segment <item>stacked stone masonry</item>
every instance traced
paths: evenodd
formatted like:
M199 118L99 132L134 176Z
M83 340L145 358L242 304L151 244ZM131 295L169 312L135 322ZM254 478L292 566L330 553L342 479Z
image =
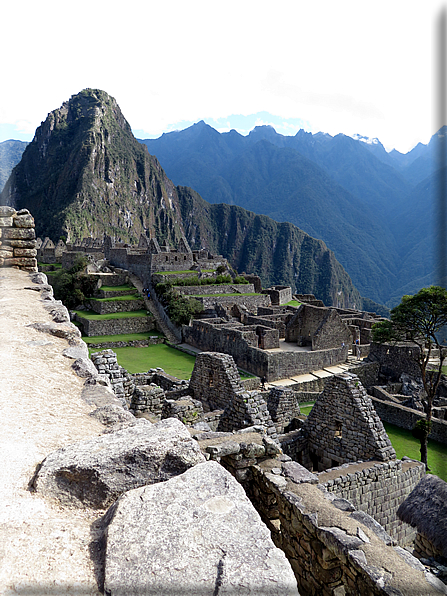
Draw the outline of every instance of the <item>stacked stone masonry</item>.
M336 483L330 486L319 484L325 474L315 475L281 453L277 445L265 436L249 430L236 433L203 433L196 436L206 457L220 462L244 487L251 501L270 530L275 544L284 551L294 571L300 593L312 596L357 596L361 594L372 596L422 594L426 595L445 594L445 587L433 576L424 571L423 567L408 551L404 551L377 521L333 490ZM373 481L374 477L383 473L382 486L393 477L396 495L401 487L415 486L420 479L421 465L417 462L399 462L386 467L382 462L378 465L364 464L365 474L360 476L353 474L349 481L352 489L361 478ZM341 470L348 475L351 465ZM408 469L416 470L409 475Z
M407 430L412 430L418 420L425 419L425 414L413 409L389 401L385 401L376 397L371 396L371 400L376 411L381 420ZM432 418L432 424L429 439L431 439L447 445L447 420L441 420Z
M276 428L277 433L280 434L284 433L287 426L296 418L300 415L300 410L296 395L291 389L283 387L274 387L270 389L267 400L267 406Z
M0 267L13 267L32 272L37 272L37 256L34 219L28 210L24 209L17 211L13 208L8 206L0 206Z
M357 596L362 593L371 596L390 594L442 594L445 587L431 575L429 582L420 563L400 547L396 547L383 528L363 512L358 510L345 500L335 498L321 486L317 486L318 479L304 470L295 462L268 460L251 468L253 492L251 499L263 519L271 530L273 540L285 553L295 573L300 593L310 596ZM334 525L329 525L332 517ZM393 573L387 572L392 567Z
M349 373L342 373L333 376L328 382L301 429L301 434L306 437L306 448L303 452L300 462L306 467L320 471L337 466L343 463L372 459L383 461L395 459L396 455L380 419L375 411L371 400L357 376Z
M94 320L83 317L80 313L76 315L75 320L82 326L83 334L89 337L94 336L125 334L142 333L151 331L155 329L155 321L153 317L147 316L123 318L106 320Z
M144 301L136 299L132 300L116 300L106 301L95 299L91 299L88 304L91 309L98 314L110 314L120 312L129 312L141 310L145 309Z
M367 513L383 526L390 535L402 546L410 545L414 541L417 531L409 525L399 520L396 514L398 508L425 474L424 466L419 462L394 460L387 462L370 464L369 461L362 465L356 464L346 464L338 468L318 474L319 482L324 485L327 490L349 501L359 510ZM341 475L333 477L338 469ZM332 479L326 480L328 476Z

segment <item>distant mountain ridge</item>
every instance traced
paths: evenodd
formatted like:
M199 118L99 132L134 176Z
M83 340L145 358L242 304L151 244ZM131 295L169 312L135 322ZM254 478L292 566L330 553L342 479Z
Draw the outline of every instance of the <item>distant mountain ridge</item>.
M207 203L193 190L184 186L175 186L167 176L157 160L133 137L130 127L115 100L102 90L86 89L52 112L37 130L34 138L23 153L21 160L14 168L0 196L0 204L11 204L19 208L28 208L35 217L37 234L58 240L62 235L71 241L85 236L98 237L108 234L124 242L137 243L140 234L176 244L184 234L193 249L205 247L211 251L226 256L236 269L259 274L265 287L274 284L291 285L294 291L313 293L329 305L351 306L384 312L368 298L363 299L346 272L321 240L316 240L290 223L279 223L263 215L259 215L236 206Z
M3 188L14 166L19 162L24 151L28 143L26 142L15 140L7 140L0 143L0 193Z
M439 131L427 146L419 144L406 155L393 150L388 154L379 140L369 143L340 134L334 137L321 133L314 135L301 130L294 136L279 135L271 126L256 127L245 137L233 130L227 133L220 133L202 121L185 130L167 133L156 139L141 140L157 158L175 183L192 187L209 202L235 204L269 216L278 221L289 221L313 236L323 239L349 273L361 293L388 305L398 302L404 290L418 291L420 283L435 282L434 267L422 262L420 258L411 260L402 251L402 237L408 224L416 235L416 242L424 233L423 224L412 218L415 201L430 205L433 197L417 195L416 187L437 170L435 142L444 131ZM401 269L405 261L405 277Z

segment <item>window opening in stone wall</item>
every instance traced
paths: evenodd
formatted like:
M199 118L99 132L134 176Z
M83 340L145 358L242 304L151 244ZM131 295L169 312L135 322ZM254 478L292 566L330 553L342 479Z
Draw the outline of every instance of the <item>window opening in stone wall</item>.
M334 437L342 438L342 422L340 421L336 421L335 423L336 425Z
M214 385L214 376L212 372L210 372L209 375L209 387L213 387Z

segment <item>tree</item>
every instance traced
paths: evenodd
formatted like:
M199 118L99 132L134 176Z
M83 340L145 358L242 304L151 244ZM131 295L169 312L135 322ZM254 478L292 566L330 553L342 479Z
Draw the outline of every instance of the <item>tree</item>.
M97 281L94 277L84 273L89 261L86 257L77 257L74 262L71 268L67 270L61 269L52 276L51 283L53 287L55 298L61 300L67 308L72 309L79 305L83 304L86 299L93 294Z
M426 399L424 403L425 419L418 422L415 428L415 435L420 439L421 460L428 470L427 454L428 436L430 432L432 415L432 405L441 380L443 362L447 355L447 349L442 347L439 338L439 332L447 323L447 290L437 285L422 289L413 296L407 295L403 296L400 304L391 310L391 319L374 325L372 338L375 343L400 342L407 342L418 346L420 350L414 350L416 360L420 370L423 384L426 394ZM435 366L430 361L435 350L439 352L439 361Z

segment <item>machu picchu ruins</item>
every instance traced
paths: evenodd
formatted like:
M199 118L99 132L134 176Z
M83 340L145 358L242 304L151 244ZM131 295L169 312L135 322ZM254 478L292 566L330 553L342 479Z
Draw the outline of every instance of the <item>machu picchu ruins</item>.
M163 593L166 582L198 594L192 584L203 586L203 594L216 594L216 569L222 569L225 585L235 593L292 594L335 596L365 594L447 594L438 562L445 554L432 525L425 525L414 512L414 503L424 492L425 467L409 457L398 459L382 422L392 421L410 429L423 414L421 389L408 348L372 344L372 326L383 317L352 309L327 307L312 294L294 294L289 286L262 288L260 278L251 273L236 274L227 260L206 250L192 251L184 236L175 247L142 236L137 246L90 238L71 243L35 239L31 214L0 207L1 266L21 296L32 296L32 313L24 303L26 342L44 351L56 337L63 360L74 363L61 373L79 379L76 402L89 422L86 432L48 447L27 479L32 498L62 508L70 525L81 510L92 533L90 552L98 573L80 578L91 594ZM181 380L163 370L163 364L134 374L119 364L116 349L154 345L163 342L196 358L190 378ZM83 256L85 271L93 281L94 292L72 311L53 298L51 276L74 265ZM169 316L169 305L161 291L166 289L185 300L196 299L202 307L186 324L176 324ZM447 443L447 383L442 383L434 410L433 432L439 442ZM18 262L22 230L26 230L27 260ZM314 403L308 416L302 414L302 405ZM0 286L1 299L8 300L8 287ZM445 482L439 479L438 494L445 492ZM155 553L161 540L167 553ZM199 532L207 538L202 543L193 537ZM138 562L151 560L145 568ZM161 566L154 575L152 565Z

